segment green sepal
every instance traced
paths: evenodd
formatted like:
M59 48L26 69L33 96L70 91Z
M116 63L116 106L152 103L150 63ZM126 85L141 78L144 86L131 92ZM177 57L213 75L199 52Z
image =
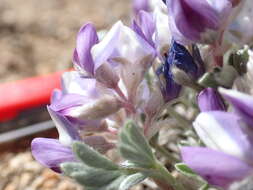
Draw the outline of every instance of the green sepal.
M77 141L73 143L72 148L73 146L73 151L76 155L78 159L88 166L97 168L101 169L110 170L117 170L118 168L118 166L104 156L99 153L95 150L89 146L83 143Z
M209 189L209 185L210 184L206 183L200 187L199 190L208 190Z
M215 77L213 73L212 72L208 72L206 73L198 80L198 84L202 86L207 88L208 87L215 88L219 86L218 82L215 80Z
M123 158L124 158L135 164L139 167L147 168L151 168L154 167L155 163L155 158L149 145L146 139L138 127L131 121L129 121L123 128L120 134L120 139L119 150Z
M175 166L176 170L187 176L192 177L196 177L197 175L194 171L185 164L183 163L177 163L179 164L175 164Z
M243 48L245 49L241 49L231 53L229 57L228 64L234 67L239 74L242 75L246 73L247 71L247 64L249 60L249 58L248 47Z

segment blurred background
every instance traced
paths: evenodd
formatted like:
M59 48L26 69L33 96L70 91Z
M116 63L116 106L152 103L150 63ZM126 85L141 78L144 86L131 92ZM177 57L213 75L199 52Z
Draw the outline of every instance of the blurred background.
M41 0L0 0L0 56L1 60L0 77L0 82L4 82L42 74L48 73L65 69L71 66L71 59L77 32L82 25L89 21L94 23L98 30L105 29L112 25L115 21L120 20L127 21L130 11L130 0Z
M29 0L0 0L0 89L2 84L7 84L4 97L8 96L8 85L12 82L30 77L38 76L52 73L58 71L62 71L72 67L72 53L75 46L77 33L80 27L89 21L94 23L98 31L107 29L115 22L120 19L128 24L131 13L131 0ZM65 180L61 177L40 165L31 157L29 144L32 138L37 135L42 136L41 132L40 134L32 135L3 143L0 142L0 190L54 190L75 190L81 188L71 181ZM25 110L26 114L18 116L7 121L0 121L0 139L6 133L50 119L42 106L43 113L40 109ZM43 136L47 137L56 136L55 130L43 132ZM0 106L5 103L0 99Z

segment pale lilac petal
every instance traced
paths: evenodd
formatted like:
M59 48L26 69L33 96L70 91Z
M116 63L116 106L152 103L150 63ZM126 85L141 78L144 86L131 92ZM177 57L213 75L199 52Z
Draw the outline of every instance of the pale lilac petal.
M109 59L118 59L122 60L123 59L127 60L132 63L140 63L144 58L150 57L150 61L153 60L154 54L155 54L154 49L148 42L132 30L126 26L124 26L119 20L112 28L100 43L96 45L92 48L92 55L94 59L95 63L95 71L99 67ZM149 60L145 61L148 62Z
M251 18L253 17L253 12L251 8L252 6L252 1L250 0L243 0L245 1L238 0L242 2L238 7L234 9L236 17L233 20L230 26L229 25L229 30L230 32L236 40L235 43L240 45L242 47L246 44L250 44L252 40L253 36L253 26L251 22Z
M71 108L77 107L82 105L88 102L89 100L91 100L84 96L76 94L65 94L67 95L62 95L62 97L56 101L52 101L52 102L50 106L51 109L58 112L68 112L67 110Z
M249 95L245 94L235 90L228 90L221 88L219 90L220 92L224 97L227 100L232 104L237 112L249 126L253 126L253 97Z
M32 154L37 161L43 165L55 171L61 173L60 166L61 163L75 161L75 158L71 149L72 148L63 145L57 140L56 139L44 138L34 138L31 144L31 150Z
M240 125L240 119L237 115L225 112L219 111L212 111L208 112L204 112L200 113L194 122L193 125L197 133L203 142L209 147L213 149L219 150L235 156L250 163L253 163L253 154L252 149L253 147L249 138L244 132Z
M140 27L135 20L134 22L133 20L132 28L137 34L147 41L148 41L148 40Z
M97 43L98 43L98 37L95 29L93 25L89 23L85 25L80 29L80 30L77 37L77 44L75 52L74 50L74 54L73 58L74 62L78 63L79 66L89 73L94 74L94 63L90 52L92 47Z
M187 164L190 168L209 182L210 184L225 188L226 188L232 183L236 181L240 180L249 175L253 168L248 165L241 160L227 154L210 149L206 148L194 147L181 147L181 153L183 162Z
M109 150L113 148L115 148L115 144L111 143L108 142L104 137L100 136L88 136L84 138L84 142L88 145L92 147L96 150L102 154L104 154Z
M135 15L139 15L138 14L141 10L145 11L149 11L149 0L133 0L133 10Z
M50 100L51 104L57 104L57 102L61 99L63 95L62 91L58 89L54 89L52 93L51 98Z
M162 54L161 58L163 56L164 52L167 52L169 48L170 44L172 40L171 32L168 21L169 19L168 15L162 11L158 8L157 7L154 11L153 15L155 22L155 33L153 39L154 37L155 46L158 52L158 53Z
M47 107L47 108L50 115L55 124L59 134L59 141L64 145L69 145L71 144L73 140L80 140L81 138L77 130L73 125L66 117L50 108L50 106Z
M94 69L95 71L103 64L109 59L112 54L117 54L117 52L115 52L115 47L117 46L118 40L120 36L121 29L123 26L122 22L120 21L119 21L115 24L114 24L110 31L106 34L102 41L93 47L91 51L92 56L95 64L95 68Z
M197 98L198 100L198 104L201 111L201 112L210 111L216 111L220 110L221 111L225 111L226 109L225 103L224 102L220 94L215 89L211 88L207 88L203 90L202 90L198 96Z
M73 72L65 72L62 76L62 89L65 95L66 94L75 94L80 95L91 98L94 98L98 96L98 93L96 87L96 83L97 85L96 79L92 78L86 78L80 75L80 73L75 71L71 71Z
M145 38L149 44L153 47L155 46L152 38L155 31L155 24L152 14L144 11L140 11L138 15L138 16L137 20L140 27L145 37Z

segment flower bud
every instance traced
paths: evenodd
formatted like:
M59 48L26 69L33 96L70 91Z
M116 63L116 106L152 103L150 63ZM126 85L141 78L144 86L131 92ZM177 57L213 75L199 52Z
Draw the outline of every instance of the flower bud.
M171 70L172 74L173 74L174 80L176 83L181 85L184 86L190 87L198 91L199 91L203 88L202 87L197 85L195 81L192 77L182 70L181 70L175 66L173 66Z
M119 76L117 74L110 65L105 63L106 64L101 65L96 71L95 76L97 80L98 81L106 86L106 87L111 88L115 88L117 85L119 81Z
M102 97L89 103L83 105L79 107L69 110L69 115L70 115L75 118L83 119L88 120L94 120L101 119L112 114L116 112L120 109L121 106L119 101L115 97L106 95Z
M173 40L168 55L165 56L165 62L156 72L156 73L159 78L161 89L165 99L165 101L169 101L173 99L178 97L181 89L181 84L189 84L188 80L191 81L195 80L198 76L198 68L193 59L193 58L186 48L182 45ZM177 72L177 77L175 78L174 74L176 74Z

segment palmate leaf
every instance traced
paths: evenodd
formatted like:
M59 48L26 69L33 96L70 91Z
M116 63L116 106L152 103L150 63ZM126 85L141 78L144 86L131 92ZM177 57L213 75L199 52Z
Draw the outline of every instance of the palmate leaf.
M61 169L64 173L66 175L76 180L80 184L84 186L86 190L120 190L118 189L127 190L133 186L139 183L147 177L143 174L131 172L130 174L121 167L121 168L105 157L87 145L83 143L79 142L75 142L73 145L73 150L80 162L68 162L61 164Z

